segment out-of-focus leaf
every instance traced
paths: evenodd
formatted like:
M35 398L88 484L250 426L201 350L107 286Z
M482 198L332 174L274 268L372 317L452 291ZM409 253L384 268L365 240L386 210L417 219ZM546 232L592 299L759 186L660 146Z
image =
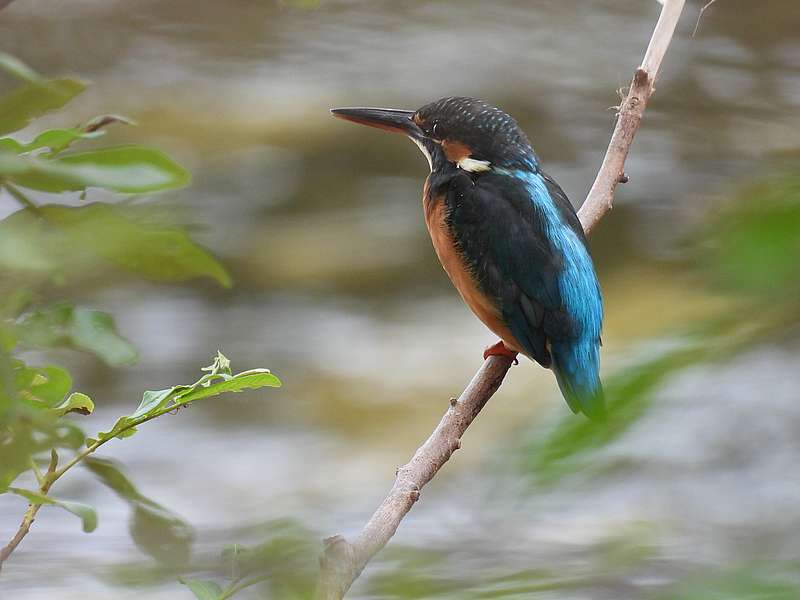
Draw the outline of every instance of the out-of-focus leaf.
M194 539L194 532L190 525L162 506L155 503L140 502L135 505L133 516L130 526L130 533L138 548L160 562L172 565L186 565L189 561L191 554L191 545Z
M72 381L68 372L62 368L54 366L36 367L30 367L21 362L14 360L13 363L15 383L20 399L33 408L51 408L61 402L69 392L72 386Z
M10 418L6 415L4 426L0 428L0 493L6 490L18 476L31 468L31 459L55 448L67 448L75 450L83 445L85 438L83 431L74 423L67 419L62 419L52 410L34 410L24 404L16 408L15 415Z
M49 273L57 269L59 265L56 235L47 231L46 226L29 211L20 210L0 222L0 268L12 271L18 271L38 273Z
M111 114L105 114L96 116L85 123L82 128L85 132L95 132L111 124L118 123L129 125L137 125L137 122L130 118L121 115Z
M107 313L82 307L76 307L66 304L61 304L45 309L38 310L22 318L17 326L19 341L31 347L47 347L66 346L93 353L111 366L119 366L130 364L136 360L137 354L132 345L117 332L113 318Z
M239 544L233 544L225 547L222 552L222 558L226 571L236 578L268 573L281 573L294 570L294 577L301 577L302 568L314 568L307 563L313 560L318 542L312 533L293 520L287 519L275 519L260 526L264 533L264 542L254 546L246 546Z
M141 550L161 562L176 565L182 565L188 562L194 537L194 532L189 524L163 506L141 494L132 483L121 471L117 465L110 460L89 457L83 462L100 480L129 504L133 511L130 523L130 532L134 541Z
M281 387L281 381L266 369L254 369L234 375L230 375L230 361L219 352L213 364L203 369L208 372L191 385L182 385L155 391L146 391L136 411L130 415L120 417L109 431L98 433L96 438L87 438L87 445L115 437L129 437L137 425L194 401L227 392L236 392L264 387Z
M40 75L19 59L5 52L0 52L0 69L24 81L35 83L44 83L44 79Z
M59 417L69 413L78 413L84 415L88 415L92 413L94 409L94 402L86 395L79 392L74 392L61 404L52 409Z
M231 279L224 267L206 251L192 241L186 233L180 229L163 227L143 223L127 218L119 209L105 204L97 203L75 208L52 205L43 206L39 210L47 219L60 226L75 243L126 269L153 280L164 281L183 281L198 277L211 277L227 288L231 283Z
M69 448L73 450L77 450L83 446L85 439L85 434L81 428L70 420L60 419L56 423L48 442L51 447L60 447Z
M57 499L42 494L38 492L13 487L8 490L25 498L32 504L47 505L52 505L60 507L77 516L81 519L84 532L89 533L95 530L97 526L97 515L95 510L91 507L85 504Z
M40 276L44 278L90 269L101 270L106 262L151 280L160 281L185 281L200 277L210 277L226 287L231 286L231 278L223 266L203 248L194 243L183 229L150 222L141 211L99 203L76 207L44 205L35 212L21 209L0 222L0 268Z
M756 565L743 567L720 574L707 574L701 577L689 578L676 585L669 586L665 593L656 595L658 600L795 600L800 597L800 587L796 575L796 566L785 566L774 563L767 565Z
M571 415L564 419L546 436L537 435L534 441L523 449L522 453L525 469L533 474L540 483L553 483L565 475L576 471L592 450L597 449L618 438L649 408L653 392L668 377L681 369L701 361L713 353L712 341L708 339L687 339L683 344L639 365L631 367L607 381L604 386L608 403L607 418L601 422L579 419Z
M92 139L104 135L103 131L87 132L81 128L73 128L69 129L53 129L45 131L39 134L30 142L26 143L22 143L10 138L4 138L0 139L0 149L7 150L20 154L32 152L43 148L47 148L54 153L60 152L67 148L76 141L83 139Z
M737 201L710 222L702 236L701 261L711 272L713 277L727 289L776 302L795 302L800 295L800 269L797 264L800 259L800 177L793 176L786 178L767 182L742 190Z
M0 138L0 152L10 152L16 154L20 154L24 152L25 145L11 138Z
M37 452L37 445L32 428L24 422L16 422L13 428L0 428L0 446L2 446L2 460L0 460L0 493L4 493L17 477L22 473L29 470L31 457Z
M222 593L221 587L216 583L212 581L204 580L191 579L180 577L178 581L189 588L198 600L217 600Z
M17 164L6 158L5 163L0 161L0 169L5 169L6 176L10 181L27 188L48 192L80 191L90 187L98 187L122 193L142 193L174 189L186 185L190 178L188 172L162 152L151 148L136 146L121 146L58 156L50 160L31 158L17 158Z
M47 80L31 80L0 98L0 135L24 128L31 120L48 112L62 107L86 88L86 84L78 80L66 78Z
M137 502L144 498L139 492L132 482L123 474L115 462L109 459L101 458L94 456L89 456L84 459L83 464L87 468L105 485L115 492L124 500Z

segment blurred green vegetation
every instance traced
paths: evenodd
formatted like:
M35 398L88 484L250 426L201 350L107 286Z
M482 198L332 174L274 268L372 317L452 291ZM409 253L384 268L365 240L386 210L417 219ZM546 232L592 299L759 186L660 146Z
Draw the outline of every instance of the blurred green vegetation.
M115 115L102 115L72 128L41 131L28 143L13 137L0 137L0 187L19 207L0 223L0 439L0 493L12 493L28 500L20 531L30 527L40 506L58 506L81 518L86 533L97 528L98 517L93 507L49 496L50 487L73 466L82 462L132 507L131 534L138 547L161 562L183 565L189 563L192 528L167 508L142 495L113 462L88 456L110 439L130 437L142 423L179 409L192 402L224 393L280 385L280 381L265 368L234 374L226 357L219 353L196 382L144 393L141 404L132 414L120 417L110 430L88 438L70 416L91 414L96 406L88 395L74 391L69 371L57 365L29 364L30 356L41 357L43 349L64 348L92 354L113 368L132 363L138 352L117 330L112 315L70 302L68 290L78 288L87 273L118 271L156 281L181 281L208 276L224 287L232 284L224 267L179 227L145 220L140 207L128 207L105 201L86 202L86 195L96 188L125 194L170 190L187 184L188 172L159 151L139 146L108 147L74 153L72 145L103 136L102 127L131 121ZM0 67L23 82L0 100L0 134L14 133L34 123L37 118L68 103L87 87L75 79L45 79L12 56L0 54ZM52 193L76 192L81 195L62 199L76 205L36 204L28 195L28 190ZM12 485L25 474L39 486L34 491ZM19 541L11 541L0 556L0 563L6 560Z
M544 435L537 431L522 452L524 469L534 475L537 483L553 483L566 474L590 471L592 451L615 440L632 426L648 409L655 394L666 380L684 370L709 362L725 362L738 353L778 337L791 335L800 324L800 181L795 174L777 176L744 188L704 224L687 245L686 252L695 264L698 284L726 297L728 307L712 318L690 324L667 340L662 349L606 379L604 384L609 404L607 423L599 424L577 419L565 419Z

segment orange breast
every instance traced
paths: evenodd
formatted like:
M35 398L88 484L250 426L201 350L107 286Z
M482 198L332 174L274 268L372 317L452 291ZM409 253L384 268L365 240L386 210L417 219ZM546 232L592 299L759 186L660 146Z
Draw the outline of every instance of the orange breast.
M427 184L423 201L426 223L437 255L445 271L465 302L476 316L493 332L501 338L507 347L513 350L521 351L520 346L514 338L510 331L501 320L499 311L487 297L479 289L474 278L467 268L456 247L449 227L445 220L445 208L443 198L428 198Z

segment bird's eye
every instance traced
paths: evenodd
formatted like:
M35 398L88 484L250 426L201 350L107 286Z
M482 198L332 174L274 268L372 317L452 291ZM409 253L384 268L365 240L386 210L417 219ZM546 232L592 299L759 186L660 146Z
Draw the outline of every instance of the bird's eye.
M440 123L438 122L434 122L431 128L430 132L432 137L437 138L440 132L441 128Z

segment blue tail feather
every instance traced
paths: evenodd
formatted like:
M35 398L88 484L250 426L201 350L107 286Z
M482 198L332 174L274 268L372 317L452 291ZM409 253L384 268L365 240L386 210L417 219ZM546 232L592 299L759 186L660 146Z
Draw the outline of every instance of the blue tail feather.
M591 340L580 340L567 343L560 342L552 344L551 351L553 362L552 367L563 396L574 413L582 412L591 419L602 419L605 415L605 400L599 376L599 347L598 342Z

